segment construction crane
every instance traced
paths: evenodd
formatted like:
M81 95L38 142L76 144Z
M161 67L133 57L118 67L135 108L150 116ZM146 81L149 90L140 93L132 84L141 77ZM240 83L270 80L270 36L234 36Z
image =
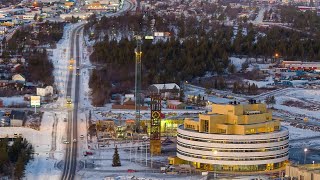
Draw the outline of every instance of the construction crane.
M141 108L141 80L141 70L142 64L141 60L142 54L141 48L142 40L143 39L145 34L147 34L146 32L146 28L148 19L147 15L143 17L144 25L143 23L144 29L143 27L141 35L135 35L134 37L136 41L135 56L135 126L136 124L135 131L136 133L140 133L140 120L141 116L140 112Z
M141 49L142 37L138 35L134 37L136 38L137 45L135 49L135 122L136 126L135 131L139 133L140 129L140 120L141 116L140 112L141 108L141 65L142 67L141 60L142 53Z

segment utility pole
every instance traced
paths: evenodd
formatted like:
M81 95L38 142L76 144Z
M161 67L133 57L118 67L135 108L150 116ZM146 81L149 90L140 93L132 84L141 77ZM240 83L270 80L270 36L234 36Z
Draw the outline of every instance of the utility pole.
M147 149L148 146L147 145L147 141L145 141L145 146L146 144L145 148L146 154L146 166L148 166L147 163L147 157L148 159L147 152L148 147Z

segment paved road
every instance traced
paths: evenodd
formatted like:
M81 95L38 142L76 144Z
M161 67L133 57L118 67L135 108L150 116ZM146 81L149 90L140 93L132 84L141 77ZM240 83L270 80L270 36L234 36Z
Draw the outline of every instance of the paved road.
M67 96L73 97L72 96L72 90L74 90L73 109L73 111L69 111L68 114L67 138L67 140L71 143L67 145L67 146L65 158L65 162L63 172L62 179L71 180L75 179L75 175L77 164L77 143L72 141L74 140L72 139L77 139L77 120L78 110L79 88L79 76L75 76L75 85L74 89L72 88L73 80L73 71L70 71L68 79L67 90ZM70 48L70 58L72 58L76 60L76 67L79 67L80 56L79 49L80 44L79 41L80 31L82 30L83 26L84 25L81 25L73 30L71 37L72 43L71 41ZM74 51L75 49L75 53L74 55Z

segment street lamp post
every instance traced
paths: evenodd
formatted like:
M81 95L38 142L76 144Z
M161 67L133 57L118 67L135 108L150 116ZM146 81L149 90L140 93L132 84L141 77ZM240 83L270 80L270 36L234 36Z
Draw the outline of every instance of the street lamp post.
M304 165L306 162L306 154L308 150L307 148L304 148Z
M215 149L212 150L214 156L216 156L218 153L219 152ZM214 178L216 175L214 171L214 173ZM214 169L215 171L215 166L213 167Z

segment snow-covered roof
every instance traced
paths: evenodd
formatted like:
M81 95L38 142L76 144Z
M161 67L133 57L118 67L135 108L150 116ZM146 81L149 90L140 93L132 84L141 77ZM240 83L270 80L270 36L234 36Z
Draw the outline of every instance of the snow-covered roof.
M178 100L168 100L167 103L171 105L179 105L183 103Z
M168 89L172 89L177 88L175 89L180 89L180 87L175 83L169 83L165 84L153 84L150 86L154 86L159 90Z

